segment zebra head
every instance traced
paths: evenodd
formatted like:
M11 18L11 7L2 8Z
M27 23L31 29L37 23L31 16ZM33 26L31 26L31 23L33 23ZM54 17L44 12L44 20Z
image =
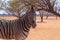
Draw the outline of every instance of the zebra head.
M33 28L37 27L36 26L36 16L35 11L32 5L31 8L29 12L29 16L28 17L29 23L32 27Z

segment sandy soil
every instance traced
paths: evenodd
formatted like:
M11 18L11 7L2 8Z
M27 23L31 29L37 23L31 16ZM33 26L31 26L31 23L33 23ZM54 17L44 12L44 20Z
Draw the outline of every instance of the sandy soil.
M28 40L60 40L60 19L59 17L56 21L56 17L50 17L46 20L44 16L44 22L42 24L40 21L40 17L37 17L37 21L36 19L37 25L35 29L31 28L29 36L25 39ZM8 18L11 19L16 19L12 17L10 17L6 18L8 17L5 18L5 17L2 18L8 19ZM1 18L3 17L0 17Z

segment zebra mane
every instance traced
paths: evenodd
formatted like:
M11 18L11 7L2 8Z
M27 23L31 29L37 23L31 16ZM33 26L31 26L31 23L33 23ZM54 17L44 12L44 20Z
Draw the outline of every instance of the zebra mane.
M27 14L31 14L34 15L35 11L33 7L31 7L31 9L26 11L26 13L22 16L19 18L24 18L26 16L30 16Z

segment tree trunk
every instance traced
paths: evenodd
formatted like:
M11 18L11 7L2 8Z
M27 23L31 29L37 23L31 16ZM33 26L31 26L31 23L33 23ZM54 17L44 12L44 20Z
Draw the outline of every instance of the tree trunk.
M46 19L48 19L48 14L47 12Z
M57 17L58 17L56 14L56 19L57 21Z
M42 23L43 21L43 13L40 13L41 21Z

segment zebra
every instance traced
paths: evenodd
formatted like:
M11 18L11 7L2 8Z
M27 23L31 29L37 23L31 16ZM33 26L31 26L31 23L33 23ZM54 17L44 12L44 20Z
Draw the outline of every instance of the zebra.
M10 39L21 40L25 40L27 37L29 33L31 27L34 28L36 27L36 22L35 17L36 17L34 8L33 7L32 5L30 11L27 11L26 14L25 13L22 17L18 17L20 18L14 20L10 20L0 19L0 38L2 39L6 39L6 40Z

